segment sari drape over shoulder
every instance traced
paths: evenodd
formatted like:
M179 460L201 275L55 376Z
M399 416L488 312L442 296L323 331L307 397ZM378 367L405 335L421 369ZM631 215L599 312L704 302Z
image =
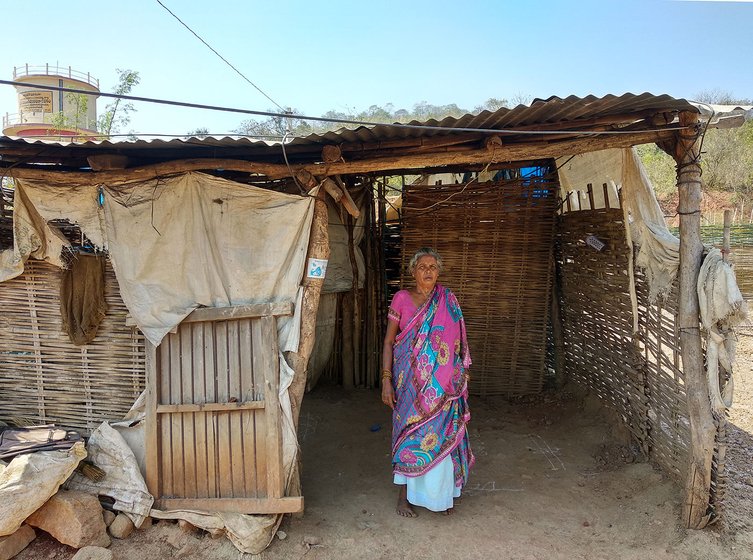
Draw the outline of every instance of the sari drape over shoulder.
M462 311L454 294L438 283L428 301L418 309L412 318L396 337L393 352L393 380L397 402L393 411L392 459L394 473L415 478L426 473L448 456L452 458L455 487L462 487L467 480L469 470L475 460L468 441L466 425L470 418L467 402L467 369L471 363Z

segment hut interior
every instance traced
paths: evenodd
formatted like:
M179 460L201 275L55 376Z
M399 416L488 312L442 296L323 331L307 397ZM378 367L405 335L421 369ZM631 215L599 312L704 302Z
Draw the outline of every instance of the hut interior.
M717 516L724 487L724 417L711 416L705 381L695 288L702 248L694 235L700 186L693 175L700 135L699 110L687 101L664 96L626 94L617 96L535 100L531 105L406 126L379 125L299 138L283 146L245 139L213 138L164 141L60 143L1 138L3 202L0 224L1 249L13 248L12 182L28 180L53 186L104 185L110 193L131 182L144 182L196 171L239 184L303 196L318 186L308 256L330 261L325 281L306 279L302 299L301 348L287 357L295 376L290 388L293 417L297 426L305 386L331 385L368 390L378 386L382 337L390 296L407 281L406 262L417 248L431 245L443 255L447 268L441 280L457 294L468 322L468 334L474 362L470 393L486 403L579 387L597 396L627 430L639 451L684 486L684 524L699 529ZM63 424L89 433L102 421L121 419L147 384L148 345L129 319L110 260L107 264L105 290L108 312L93 342L75 347L61 332L59 267L30 258L19 275L0 283L0 334L4 342L0 355L0 420ZM680 251L690 251L669 291L655 298L626 225L635 218L627 209L619 181L608 183L599 176L573 190L564 189L559 172L580 154L618 152L649 141L657 144L678 159L682 217ZM93 245L72 222L61 230L76 251ZM65 202L57 211L65 219Z

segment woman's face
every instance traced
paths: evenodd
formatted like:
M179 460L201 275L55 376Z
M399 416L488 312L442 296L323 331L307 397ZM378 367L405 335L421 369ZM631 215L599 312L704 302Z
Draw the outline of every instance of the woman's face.
M432 290L436 284L439 274L439 267L437 261L434 257L427 255L423 255L417 262L413 275L416 281L416 286L422 291Z

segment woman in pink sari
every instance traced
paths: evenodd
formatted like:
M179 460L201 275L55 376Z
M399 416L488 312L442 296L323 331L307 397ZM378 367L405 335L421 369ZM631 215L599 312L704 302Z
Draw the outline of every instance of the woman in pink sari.
M382 401L393 409L392 456L394 483L399 485L397 513L406 517L416 517L414 506L421 506L433 511L452 513L453 499L459 497L474 461L468 440L466 425L470 418L467 401L468 368L471 362L462 312L453 293L437 283L442 266L442 259L433 249L423 248L418 251L410 261L409 269L416 282L415 287L397 292L390 305L387 330L383 346Z

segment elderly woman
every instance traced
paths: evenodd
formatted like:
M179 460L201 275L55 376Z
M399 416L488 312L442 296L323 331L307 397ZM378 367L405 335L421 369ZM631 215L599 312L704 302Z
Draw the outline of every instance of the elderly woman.
M474 460L469 444L466 425L470 418L467 400L468 367L471 363L462 313L455 295L437 282L442 266L442 259L433 249L422 248L410 259L409 270L416 282L413 288L396 292L389 309L387 329L383 347L382 401L393 410L392 457L394 483L399 485L397 514L414 518L417 514L412 506L422 506L432 511L452 513L453 499L459 497Z

